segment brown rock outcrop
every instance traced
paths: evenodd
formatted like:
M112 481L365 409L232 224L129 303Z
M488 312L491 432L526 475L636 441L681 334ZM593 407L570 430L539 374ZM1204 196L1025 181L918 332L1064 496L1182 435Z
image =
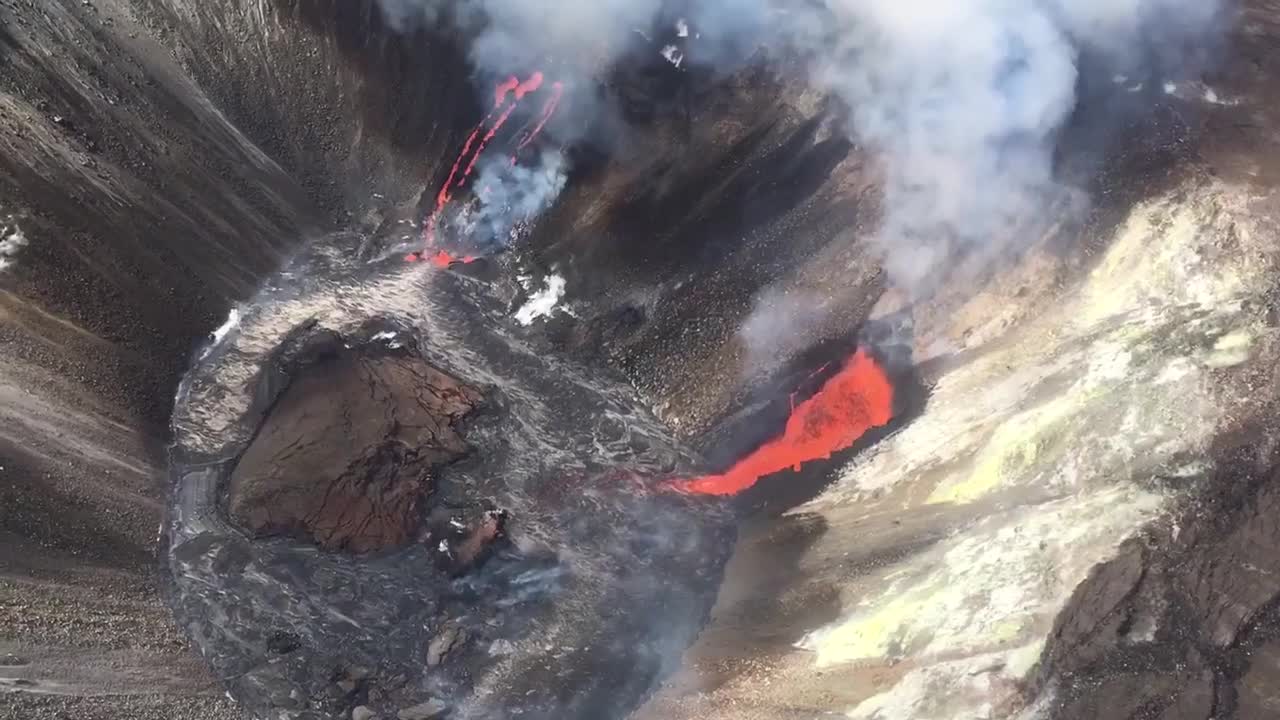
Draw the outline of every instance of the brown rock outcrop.
M345 347L300 372L282 394L230 477L229 512L233 519L256 536L290 535L314 542L325 549L365 552L394 547L410 540L419 526L421 501L430 491L434 468L462 457L469 448L453 425L479 403L481 393L414 356L370 357Z

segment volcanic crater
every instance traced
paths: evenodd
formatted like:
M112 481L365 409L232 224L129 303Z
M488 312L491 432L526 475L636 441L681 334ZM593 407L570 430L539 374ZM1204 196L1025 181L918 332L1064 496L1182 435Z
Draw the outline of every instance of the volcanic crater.
M891 167L848 132L857 119L790 54L767 52L712 67L682 3L627 36L581 88L564 81L581 57L492 77L475 72L476 27L396 21L395 4L337 0L0 0L0 718L596 718L768 720L837 714L865 720L980 718L1263 718L1280 708L1274 527L1278 253L1276 8L1259 0L1233 5L1196 76L1174 75L1171 47L1150 47L1149 77L1121 77L1082 50L1073 113L1053 134L1053 169L1092 201L1056 196L1037 221L1005 230L1034 236L978 272L957 257L934 292L905 298L881 263Z

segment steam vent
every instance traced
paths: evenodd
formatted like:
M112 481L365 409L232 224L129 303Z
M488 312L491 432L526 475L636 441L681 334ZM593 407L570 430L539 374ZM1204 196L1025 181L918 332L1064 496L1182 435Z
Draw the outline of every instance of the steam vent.
M0 0L0 720L1264 720L1280 717L1280 37L1280 4L1263 0L65 0Z

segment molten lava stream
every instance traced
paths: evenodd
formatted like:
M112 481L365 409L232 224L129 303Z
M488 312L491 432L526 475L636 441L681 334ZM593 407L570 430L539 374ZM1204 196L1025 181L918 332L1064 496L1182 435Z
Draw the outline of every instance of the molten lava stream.
M876 361L864 350L858 350L839 372L826 381L817 393L794 408L782 435L766 443L723 473L672 483L673 490L687 493L717 495L733 495L752 487L761 478L789 468L799 470L804 462L828 458L835 452L849 448L870 429L885 425L892 419L894 390L888 376Z
M447 178L436 197L435 208L423 224L423 249L406 255L405 260L412 263L426 258L435 266L443 269L455 262L470 263L477 259L474 255L457 256L436 247L436 231L441 216L453 197L453 191L462 186L472 173L482 153L502 128L525 95L536 92L543 86L544 74L536 70L524 82L513 76L496 87L494 93L494 106L486 118L470 133ZM538 126L514 149L511 160L513 166L516 162L516 154L537 136L558 105L564 86L558 82L553 84L551 96L544 105ZM460 177L458 171L469 155L469 161ZM496 114L497 118L485 133L480 135ZM513 96L509 104L507 96ZM434 249L434 254L428 255Z
M556 110L564 92L563 83L557 82L552 85L551 95L545 102L536 126L524 138L518 145L511 159L514 164L520 151L535 140L539 135Z

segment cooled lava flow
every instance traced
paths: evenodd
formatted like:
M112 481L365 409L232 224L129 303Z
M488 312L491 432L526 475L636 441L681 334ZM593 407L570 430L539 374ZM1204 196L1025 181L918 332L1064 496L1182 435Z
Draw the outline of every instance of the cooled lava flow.
M885 425L892 419L894 388L883 368L864 350L860 349L848 359L841 370L825 382L816 394L793 408L782 435L766 443L722 473L672 483L675 490L688 493L715 495L734 495L751 487L761 478L788 468L799 469L804 462L828 458L835 452L848 448L869 430Z
M471 175L482 153L502 128L525 96L538 91L544 83L544 73L535 70L525 81L513 76L498 85L494 93L494 105L490 112L470 133L444 184L438 192L434 209L423 225L424 250L407 254L406 261L413 262L426 258L438 267L444 268L455 262L469 263L475 260L475 256L456 256L436 245L436 234L441 215L453 198L453 194ZM555 82L532 130L527 131L512 151L510 162L513 167L516 163L520 152L537 138L557 108L564 91L563 83ZM459 170L470 155L461 176ZM492 120L492 126L484 132Z

